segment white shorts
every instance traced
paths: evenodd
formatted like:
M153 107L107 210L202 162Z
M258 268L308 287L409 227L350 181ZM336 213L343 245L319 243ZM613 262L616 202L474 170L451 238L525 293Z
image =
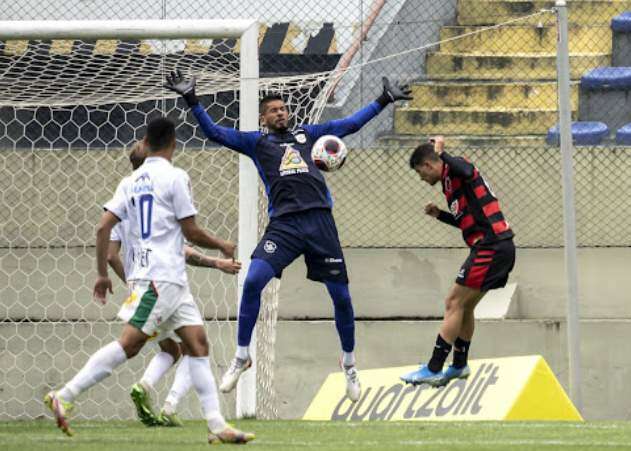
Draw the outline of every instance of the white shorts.
M135 281L128 284L130 294L119 310L118 317L129 324L137 328L150 337L158 339L170 338L178 342L182 342L173 331L185 326L199 325L203 327L203 319L188 286L182 286L166 282Z

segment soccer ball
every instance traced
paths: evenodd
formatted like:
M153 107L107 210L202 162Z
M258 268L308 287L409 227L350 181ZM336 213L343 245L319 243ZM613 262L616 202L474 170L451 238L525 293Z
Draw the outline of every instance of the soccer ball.
M320 170L330 172L340 169L343 165L347 156L347 147L341 139L333 135L326 135L319 138L313 145L311 155L315 164Z

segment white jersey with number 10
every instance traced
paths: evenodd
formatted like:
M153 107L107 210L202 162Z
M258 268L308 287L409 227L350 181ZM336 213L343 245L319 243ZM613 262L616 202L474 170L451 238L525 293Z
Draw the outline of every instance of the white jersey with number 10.
M184 239L179 220L196 215L197 211L193 204L189 177L183 169L176 168L167 160L161 157L148 157L142 166L133 172L130 184L122 180L113 198L105 205L105 209L117 216L122 221L129 220L129 229L134 241L133 270L127 275L128 281L143 280L158 282L168 282L180 285L187 285L184 251Z

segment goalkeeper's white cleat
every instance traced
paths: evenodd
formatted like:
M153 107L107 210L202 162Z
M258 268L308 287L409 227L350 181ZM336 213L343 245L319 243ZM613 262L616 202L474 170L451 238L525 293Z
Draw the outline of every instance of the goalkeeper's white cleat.
M74 407L72 403L64 401L58 394L56 391L51 391L45 396L44 401L45 405L50 409L54 416L58 427L65 434L73 437L74 433L70 427L67 419Z
M224 443L237 444L245 444L255 439L255 434L248 432L244 432L237 429L228 424L222 432L214 433L209 431L208 438L208 444L220 444Z
M249 358L245 359L241 359L237 357L234 357L227 371L223 376L219 388L222 393L227 393L233 390L235 387L241 374L252 366L252 360Z
M361 393L361 386L356 368L354 365L350 366L346 366L340 363L341 368L345 376L346 380L346 395L353 403L359 400Z

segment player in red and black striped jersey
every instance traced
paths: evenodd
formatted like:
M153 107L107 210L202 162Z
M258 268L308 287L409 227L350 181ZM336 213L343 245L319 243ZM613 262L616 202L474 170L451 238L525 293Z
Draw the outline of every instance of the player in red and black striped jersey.
M427 365L423 364L419 369L401 376L404 382L416 384L426 383L436 386L444 385L453 378L466 378L471 373L467 364L468 352L474 330L474 309L488 290L504 287L513 268L515 259L514 235L500 208L499 202L488 184L473 164L464 158L451 156L443 150L445 142L441 136L417 147L410 158L410 167L416 171L424 182L434 185L440 181L450 212L441 210L431 202L425 206L425 213L443 222L459 228L470 250L470 254L458 273L456 280L445 301L445 314L431 359ZM443 365L453 346L454 350L453 364L443 371Z

